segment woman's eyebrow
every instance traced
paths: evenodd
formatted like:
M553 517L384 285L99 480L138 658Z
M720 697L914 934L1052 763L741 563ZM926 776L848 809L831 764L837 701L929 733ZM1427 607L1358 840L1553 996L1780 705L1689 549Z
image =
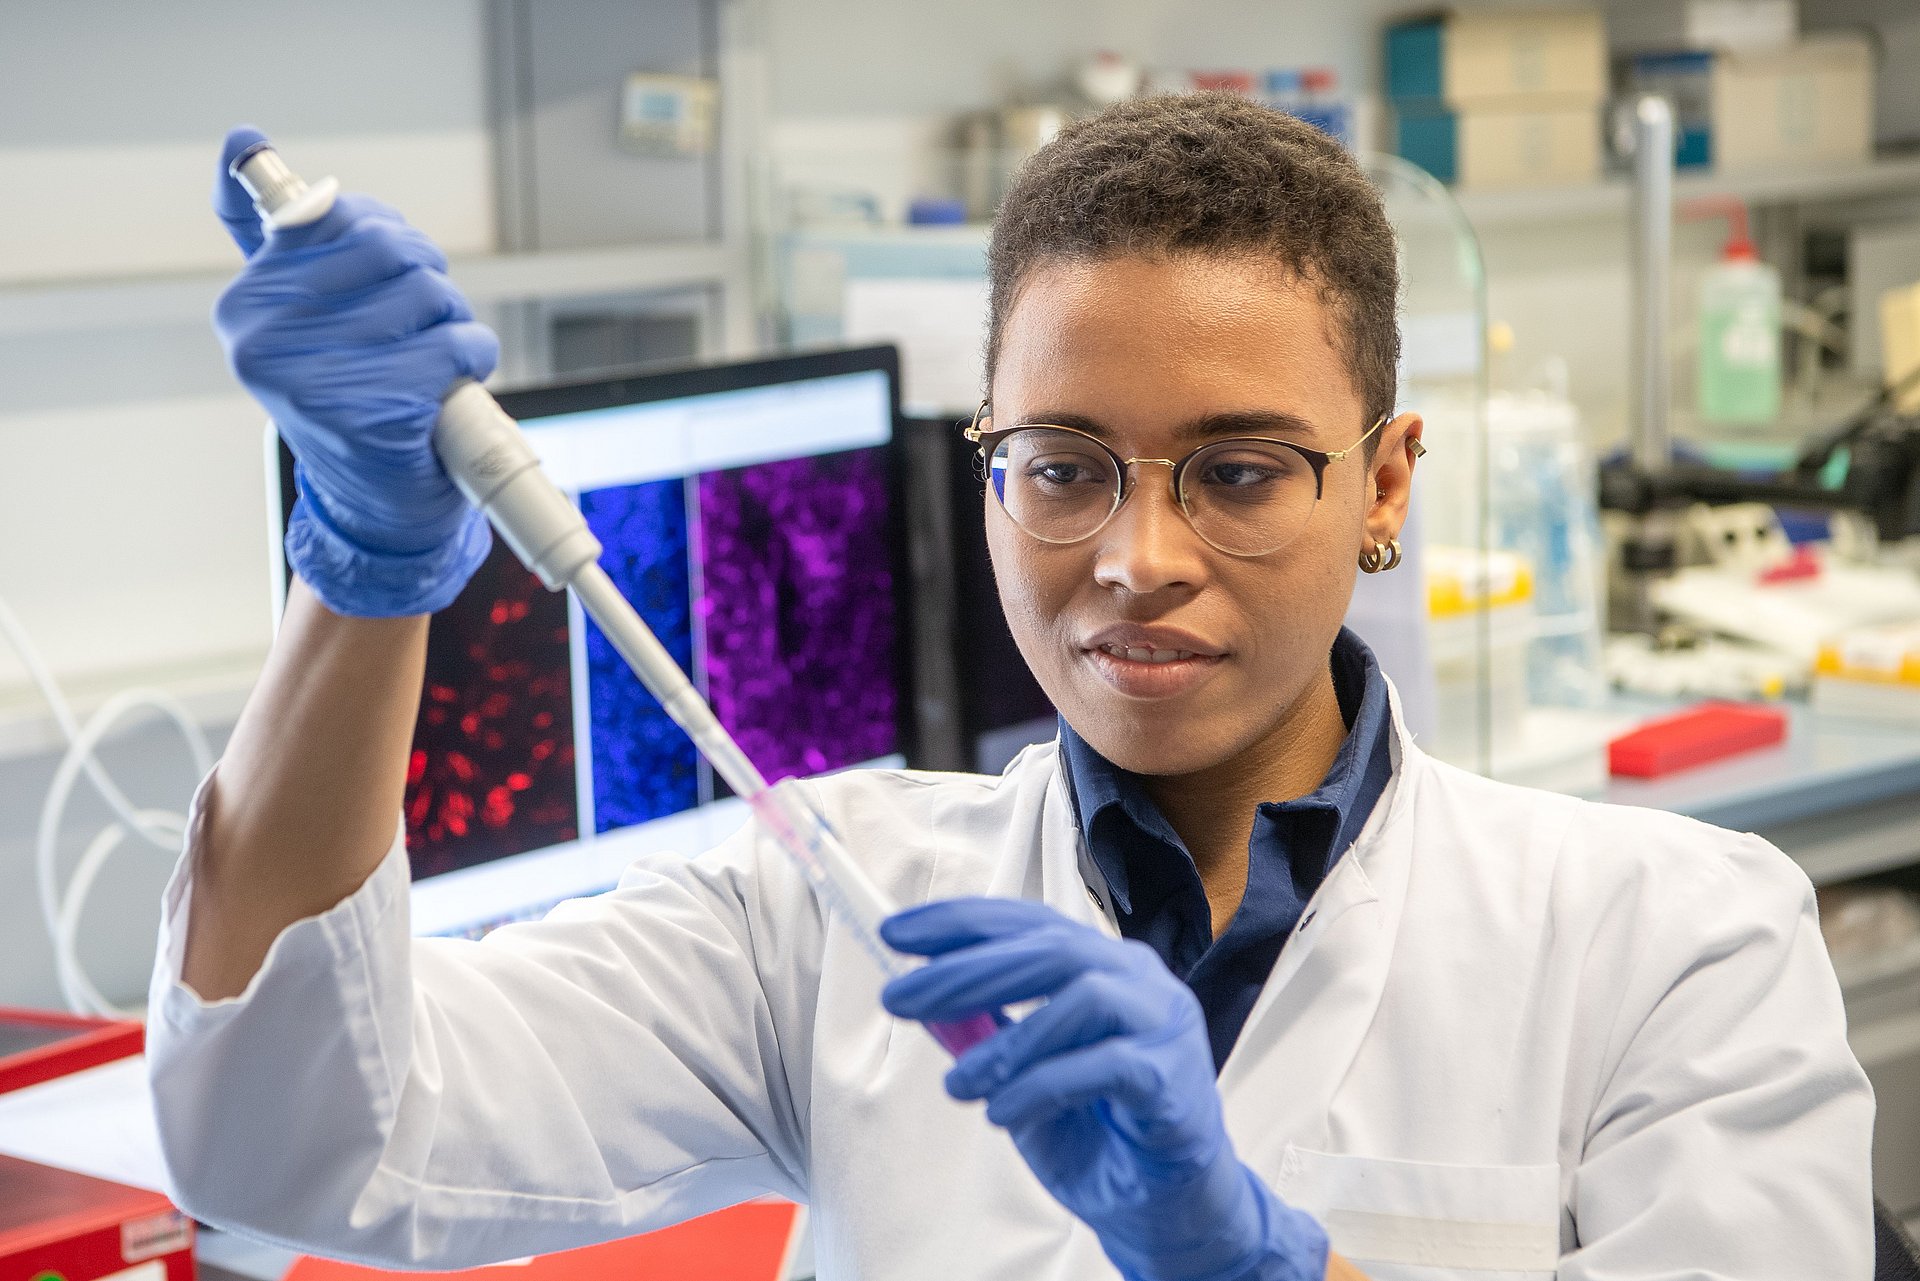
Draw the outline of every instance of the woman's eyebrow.
M1282 411L1246 410L1207 415L1178 424L1173 429L1175 439L1183 442L1240 436L1313 435L1315 430L1309 421L1298 415ZM1048 425L1071 428L1105 440L1115 435L1112 428L1086 415L1069 412L1040 412L1022 418L1020 425Z

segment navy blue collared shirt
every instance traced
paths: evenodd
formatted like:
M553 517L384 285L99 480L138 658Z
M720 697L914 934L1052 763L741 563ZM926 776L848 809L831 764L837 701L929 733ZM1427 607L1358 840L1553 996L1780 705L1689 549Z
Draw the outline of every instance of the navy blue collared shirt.
M1391 777L1391 731L1386 684L1373 654L1359 638L1343 628L1331 651L1331 673L1348 735L1323 783L1307 797L1258 805L1249 845L1248 883L1239 909L1217 941L1213 935L1210 906L1193 857L1146 791L1143 779L1108 762L1062 720L1060 728L1069 781L1086 846L1105 878L1122 936L1146 942L1196 994L1206 1015L1216 1069L1223 1065L1282 949L1323 878L1357 838Z

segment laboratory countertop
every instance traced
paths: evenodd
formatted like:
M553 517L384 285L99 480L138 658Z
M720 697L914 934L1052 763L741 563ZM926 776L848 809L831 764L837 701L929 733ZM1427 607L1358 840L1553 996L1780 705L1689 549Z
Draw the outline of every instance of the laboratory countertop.
M1784 743L1656 780L1612 779L1599 798L1615 803L1667 810L1726 827L1753 832L1870 805L1920 791L1920 727L1822 715L1803 706L1788 705L1789 733Z
M1801 705L1788 705L1789 733L1784 743L1656 780L1611 779L1595 797L1609 802L1668 810L1733 830L1758 833L1792 857L1818 887L1920 865L1920 726L1824 715ZM1662 710L1648 705L1638 710L1647 716Z

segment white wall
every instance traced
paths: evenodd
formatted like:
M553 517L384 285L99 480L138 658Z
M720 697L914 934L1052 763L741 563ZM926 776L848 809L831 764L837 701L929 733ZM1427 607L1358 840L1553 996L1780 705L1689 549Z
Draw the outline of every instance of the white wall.
M326 0L195 0L190 4L133 4L118 0L0 4L0 293L36 283L231 270L237 255L207 206L221 138L231 124L248 121L268 130L300 168L380 191L454 251L484 251L495 242L482 0ZM243 681L267 645L269 619L261 413L232 382L206 320L194 316L163 325L128 323L77 331L0 330L0 586L65 684L80 697L152 677L183 692L207 685L206 673ZM21 709L38 709L10 648L0 643L0 750L0 967L0 1004L56 1005L49 950L34 906L30 836L54 761L44 753L17 755ZM115 856L86 915L85 962L113 999L137 999L144 985L166 857L132 843ZM105 753L131 795L144 804L183 808L192 782L182 750L159 730L136 730ZM98 825L99 807L82 795L69 828L74 847Z
M319 5L281 0L199 0L189 5L135 5L112 0L67 0L57 5L8 4L0 18L0 289L38 282L229 269L236 254L207 205L222 134L241 120L266 128L301 168L381 191L453 252L489 250L494 242L482 0L333 0ZM0 591L22 616L59 674L69 679L262 651L268 634L259 413L232 383L206 322L0 335ZM19 700L23 671L0 645L0 703Z
M56 5L9 4L0 25L0 227L0 281L66 279L225 266L231 249L205 208L221 137L229 125L249 121L267 130L311 173L340 168L361 185L376 186L455 252L492 245L481 0L419 0L403 5L347 0L316 4L201 0L185 5L135 5L113 0L66 0Z

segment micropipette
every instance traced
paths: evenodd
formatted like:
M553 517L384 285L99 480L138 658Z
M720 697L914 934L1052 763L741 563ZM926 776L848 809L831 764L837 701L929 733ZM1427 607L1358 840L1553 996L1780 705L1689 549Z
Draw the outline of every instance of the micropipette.
M637 676L794 862L826 905L838 913L883 973L891 978L905 970L901 958L881 941L878 925L896 909L794 784L771 787L598 563L602 548L577 507L548 478L517 424L478 382L462 379L446 395L433 435L433 448L460 491L483 512L516 555L552 592L569 588ZM239 153L228 170L244 186L268 230L310 224L331 210L339 188L331 177L307 185L264 140ZM1003 1015L985 1013L964 1021L928 1024L936 1040L955 1056L1004 1025Z

